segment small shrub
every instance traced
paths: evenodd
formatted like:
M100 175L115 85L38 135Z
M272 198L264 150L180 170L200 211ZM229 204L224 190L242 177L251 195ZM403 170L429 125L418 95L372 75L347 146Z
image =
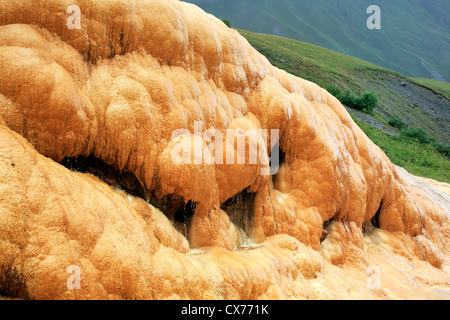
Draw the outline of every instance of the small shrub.
M231 27L231 22L227 19L221 19L223 23L229 27L230 29Z
M423 144L427 144L434 143L435 141L435 139L431 137L428 136L424 130L420 129L414 129L410 130L403 130L402 134L403 133L406 136L417 140L421 143Z
M374 108L378 105L378 100L376 94L372 91L368 92L363 92L356 100L356 105L358 110L361 110L367 113L372 113Z
M450 157L450 146L446 146L441 144L434 143L433 146L438 152L448 157Z
M338 88L332 85L329 85L325 87L326 90L335 97L339 100L341 101L343 95L341 90Z
M407 124L401 119L400 118L396 116L397 117L392 118L388 121L388 125L390 125L392 127L396 128L400 130L404 130L408 128Z
M340 89L330 84L329 84L324 87L328 92L334 96L344 105L348 107L368 113L372 113L374 109L378 103L378 99L373 91L368 92L364 92L358 97L354 96L348 89L344 92Z
M354 108L359 110L356 106L356 97L348 90L346 90L342 96L340 102L341 100L341 103L351 108Z

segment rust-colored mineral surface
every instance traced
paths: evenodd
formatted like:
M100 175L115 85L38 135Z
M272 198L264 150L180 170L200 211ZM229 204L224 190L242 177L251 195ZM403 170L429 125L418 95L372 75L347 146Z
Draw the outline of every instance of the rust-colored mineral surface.
M172 0L0 0L0 296L39 299L450 299L450 223L450 197L398 167L359 129L340 102L319 86L275 68L236 31L194 5ZM225 134L230 129L279 131L280 170L274 175L263 175L261 162L228 164L209 161L188 164L173 162L173 154L182 145L210 146L201 134L212 128ZM215 158L226 158L237 149L231 142L216 140ZM263 157L271 156L271 143L249 135L245 143L263 148ZM79 289L68 285L75 266L80 273ZM80 9L79 25L73 24L77 11L67 9L74 4ZM171 139L178 129L192 134Z

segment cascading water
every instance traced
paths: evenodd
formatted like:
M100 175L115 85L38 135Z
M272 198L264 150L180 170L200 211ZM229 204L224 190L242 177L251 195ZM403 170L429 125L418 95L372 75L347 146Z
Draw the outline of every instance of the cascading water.
M256 194L252 192L247 188L227 200L226 202L221 205L221 209L225 211L228 215L231 222L237 226L239 241L239 247L243 247L253 245L255 244L252 233L253 229L253 221L255 206L255 198Z

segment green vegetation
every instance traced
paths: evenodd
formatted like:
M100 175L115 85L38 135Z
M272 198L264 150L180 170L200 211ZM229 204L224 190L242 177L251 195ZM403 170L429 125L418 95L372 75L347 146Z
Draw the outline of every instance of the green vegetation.
M426 177L445 182L450 183L450 160L448 155L439 153L436 148L428 144L422 144L417 139L404 135L396 136L392 136L373 126L352 116L354 120L370 139L382 149L393 163L404 168L409 172L418 176Z
M402 134L410 138L414 139L423 144L431 144L435 142L435 139L430 137L421 129L406 129L402 131Z
M351 108L365 112L372 115L374 109L378 103L378 99L373 91L368 91L364 92L358 97L354 96L348 89L344 92L338 88L332 85L328 85L324 88L333 95L343 104Z
M441 144L436 144L436 143L433 145L436 150L440 153L448 157L450 157L450 148L449 146L445 146Z
M224 24L228 26L230 29L231 27L231 22L227 19L221 19L222 22L224 22Z
M440 94L441 94L448 99L450 99L450 83L446 82L444 82L432 79L418 78L411 78L412 81L418 84L431 89L436 92Z
M415 81L418 79L410 79L382 67L310 44L290 39L238 30L258 51L267 57L272 64L295 75L314 82L325 88L345 105L354 108L358 104L375 119L398 129L400 134L396 136L391 135L359 119L355 120L365 133L386 153L393 163L402 167L414 174L443 181L450 182L449 169L450 162L449 155L450 151L446 143L448 139L443 132L443 127L438 127L439 119L421 110L420 105L402 95L402 82ZM362 93L358 98L352 92ZM378 106L374 109L370 107L375 105L378 100ZM437 92L437 88L433 86L432 90ZM392 84L397 83L397 90ZM437 138L441 138L441 142L437 142Z
M363 92L357 99L354 107L358 110L360 110L370 114L373 113L374 108L377 106L378 100L375 93L372 91L368 91L370 92Z
M367 78L373 77L376 74L380 73L393 76L400 76L396 73L384 68L353 57L307 43L281 37L254 33L242 30L238 30L258 51L267 57L272 64L290 73L308 80L315 82L321 86L325 87L331 84L342 89L349 89L356 92L365 90L361 85L360 76Z
M435 138L428 136L424 130L420 129L413 128L409 128L407 124L403 120L398 117L394 117L389 120L388 123L391 126L400 130L401 134L409 138L414 139L419 142L423 144L431 144L433 148L434 148L440 153L450 158L450 147L437 143Z
M400 130L400 131L408 128L408 125L401 119L397 116L392 118L388 121L388 125L389 125Z
M365 61L310 44L286 38L238 30L258 51L267 57L272 64L288 72L304 79L312 81L325 88L333 87L345 93L348 89L352 93L360 93L366 91L374 91L378 100L378 106L373 111L372 117L386 124L388 120L396 116L401 118L409 125L425 131L429 136L433 137L440 143L445 145L449 144L450 131L444 119L449 116L445 109L449 102L439 98L430 91L420 92L425 84L415 86L416 79L410 79L392 71ZM440 84L445 88L447 84L431 81ZM406 87L402 87L401 83L407 83ZM433 86L432 91L438 90ZM436 108L436 113L431 112Z
M354 108L357 102L357 98L349 91L351 90L347 90L342 94L340 96L340 102L346 106L351 107L349 108Z

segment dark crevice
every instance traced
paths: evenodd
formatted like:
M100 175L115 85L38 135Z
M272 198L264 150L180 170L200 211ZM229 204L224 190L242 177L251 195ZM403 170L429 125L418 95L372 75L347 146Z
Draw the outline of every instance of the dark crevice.
M242 230L243 230L248 238L251 238L251 234L253 226L253 222L255 206L255 201L256 193L250 191L250 188L246 188L238 193L227 200L221 205L221 209L226 212L229 216L231 222L238 226Z
M19 272L17 268L12 266L12 263L5 265L0 265L0 296L22 299L29 299L26 281L23 274Z
M379 207L376 213L372 218L371 221L374 227L379 228L380 228L380 225L379 216L381 212L384 200L381 200L380 206Z
M195 213L198 203L190 200L186 202L184 198L180 196L176 195L166 195L160 198L158 198L152 191L149 197L148 202L155 207L165 214L171 222L175 229L182 234L185 238L189 240L189 228L191 220Z
M286 157L286 155L284 151L280 148L279 151L280 152L279 165L280 167L284 165Z
M328 228L329 226L333 220L331 219L328 220L323 223L322 234L320 240L320 242L322 242L327 238L328 234Z
M145 190L135 175L129 172L118 170L112 166L92 156L87 157L65 158L60 164L73 171L93 174L106 183L112 186L120 187L130 194L144 199L146 198L146 194Z
M286 155L283 151L279 146L279 142L277 142L277 144L272 148L270 156L271 157L276 154L275 152L275 148L278 148L279 155L278 164L278 170L274 170L278 173L272 176L274 184L275 183L278 177L278 175L279 171L284 164L285 163ZM276 166L276 163L273 163L272 158L270 162L270 166L272 169L272 165Z
M189 223L191 219L195 213L195 210L198 204L199 203L197 203L190 200L189 201L178 209L177 210L174 215L174 220L183 223Z
M119 187L129 194L141 198L152 205L157 208L167 216L177 230L187 238L188 236L189 225L198 204L197 202L187 201L182 197L175 195L166 195L161 197L157 197L154 192L150 191L143 187L141 183L133 173L119 170L103 161L92 156L86 157L66 158L62 160L61 164L70 170L85 173L89 173L94 175L109 185L115 187Z
M153 193L150 197L149 202L155 207L166 214L171 220L178 222L185 223L189 223L195 212L198 203L190 200L186 202L183 197L175 195L166 195L161 198L157 198Z
M85 60L88 62L91 62L95 64L96 61L91 61L91 50L92 51L90 42L88 39L88 47L86 51L84 53ZM92 60L96 60L97 59L92 59Z
M380 205L377 211L373 217L368 221L364 222L362 226L363 232L363 233L367 234L372 232L373 230L373 228L380 228L380 221L379 217L383 206L384 200L381 200Z
M274 147L273 147L271 151L270 156L271 158L271 156L276 154L276 149L278 149L279 156L279 160L278 163L280 168L284 163L286 155L285 154L285 153L279 146L279 142L277 142ZM269 163L272 164L272 161Z
M119 45L116 52L117 36L117 34L113 32L111 33L113 37L108 42L108 47L109 51L108 58L111 59L115 57L117 55L124 55L126 51L126 49L124 45L124 32L122 29L119 33L118 38L118 43Z
M121 55L123 55L125 51L124 46L124 34L123 30L121 30L119 36L119 42L121 50Z

